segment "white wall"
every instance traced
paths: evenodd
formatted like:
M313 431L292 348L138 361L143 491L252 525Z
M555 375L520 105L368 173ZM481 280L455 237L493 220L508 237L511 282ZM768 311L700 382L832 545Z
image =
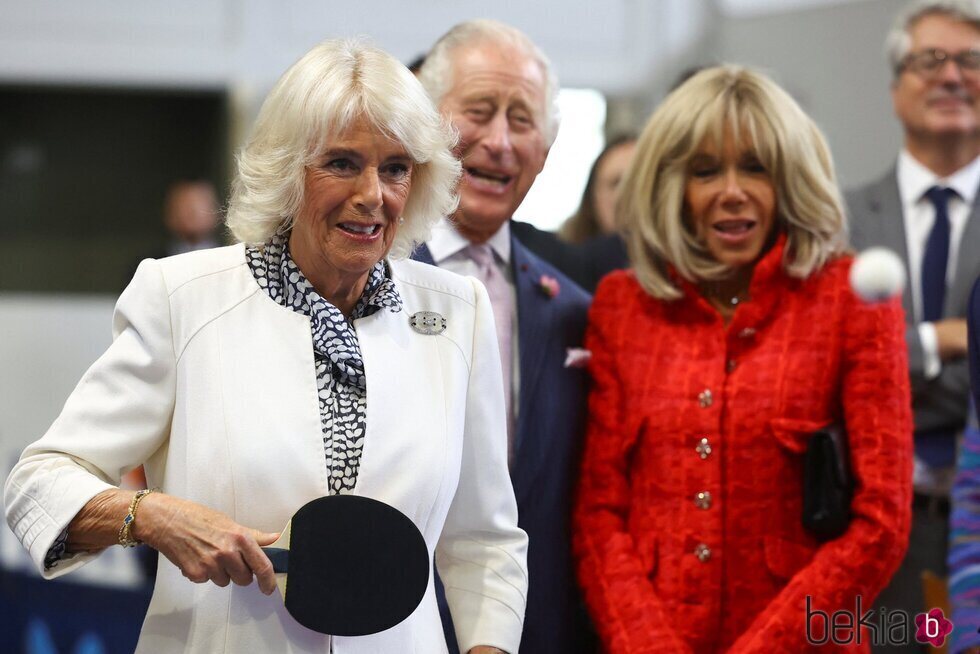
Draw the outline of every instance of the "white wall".
M111 340L111 316L115 298L100 296L33 296L14 294L0 294L0 327L3 337L0 341L0 488L6 480L7 474L25 446L42 435L59 414L66 399L84 372L107 348ZM133 586L140 582L142 576L132 551L112 547L97 562L71 578L75 581L99 584ZM0 528L0 569L34 570L29 557L4 523Z
M901 143L901 131L894 115L889 94L890 76L883 52L883 42L895 13L904 4L893 0L863 0L783 13L745 17L723 16L712 26L711 35L704 40L704 61L729 61L761 67L769 72L796 97L824 131L830 142L842 187L849 188L877 178L893 164Z
M144 2L97 0L69 4L58 0L0 0L0 81L191 86L243 86L264 89L310 46L327 37L367 35L404 62L425 51L440 34L459 21L480 17L499 18L524 30L552 57L565 85L619 93L633 90L677 43L699 35L704 9L712 0L569 0L553 1L499 0L492 4L470 0L364 0L358 1L294 0L235 0Z
M71 296L0 293L0 322L3 334L0 345L0 441L7 448L3 455L8 455L13 448L18 454L22 448L42 435L57 416L66 399L84 372L103 352L111 341L111 317L115 298L100 296Z

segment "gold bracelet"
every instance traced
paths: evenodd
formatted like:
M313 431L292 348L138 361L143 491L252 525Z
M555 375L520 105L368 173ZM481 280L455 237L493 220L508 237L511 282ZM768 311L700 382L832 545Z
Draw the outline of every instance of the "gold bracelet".
M136 513L139 505L144 497L157 489L142 489L136 493L128 508L128 512L119 531L118 538L119 544L125 548L134 547L142 542L132 537L131 531L136 518Z

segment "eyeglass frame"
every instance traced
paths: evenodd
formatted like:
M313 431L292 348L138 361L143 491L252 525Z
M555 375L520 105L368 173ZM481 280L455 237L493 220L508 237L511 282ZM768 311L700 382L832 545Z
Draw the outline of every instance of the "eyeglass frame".
M895 71L896 77L907 70L917 75L923 79L931 80L938 76L947 63L952 61L961 75L980 81L980 49L968 49L952 54L941 48L928 48L919 52L906 54L897 66ZM925 56L930 56L929 61L939 63L934 70L927 70L920 67L913 67L912 60L924 60ZM967 67L964 60L971 56L976 58L976 68Z

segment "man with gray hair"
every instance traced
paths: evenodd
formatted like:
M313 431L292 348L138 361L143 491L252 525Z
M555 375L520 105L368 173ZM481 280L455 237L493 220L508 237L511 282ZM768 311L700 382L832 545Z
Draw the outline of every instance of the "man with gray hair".
M413 255L419 260L481 279L488 289L495 316L509 420L508 431L511 477L519 511L519 524L529 535L528 570L530 580L520 652L524 654L563 654L595 651L574 578L570 547L570 508L583 428L587 378L583 369L565 366L567 348L581 347L590 297L554 267L532 253L513 231L511 219L540 171L558 131L557 80L545 55L521 31L497 21L475 20L456 25L432 47L418 75L442 113L460 132L458 151L464 166L459 210L434 229L432 238ZM441 603L450 651L457 652L450 619ZM462 591L447 586L446 595Z
M904 129L904 144L895 166L882 179L847 195L852 221L852 244L859 249L883 244L903 256L909 275L904 294L915 425L915 453L913 523L908 556L879 600L880 606L917 613L925 610L923 580L929 571L942 579L946 571L950 487L955 469L956 438L965 424L968 400L966 309L971 284L980 273L980 209L977 202L980 174L980 0L926 0L913 3L899 14L885 44L893 74L891 89L894 109ZM919 651L913 642L906 650L899 648L887 651Z

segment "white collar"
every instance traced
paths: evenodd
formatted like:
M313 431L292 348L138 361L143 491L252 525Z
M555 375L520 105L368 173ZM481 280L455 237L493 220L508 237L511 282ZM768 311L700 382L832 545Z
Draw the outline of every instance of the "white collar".
M431 237L426 243L434 261L438 265L461 251L471 243L457 231L450 220L443 217L433 228ZM491 248L505 265L510 263L511 245L509 219L487 241Z
M911 206L917 203L930 188L937 185L953 189L967 206L972 206L980 183L980 155L975 159L949 176L944 178L938 176L913 157L904 147L900 152L897 164L897 177L903 206Z

